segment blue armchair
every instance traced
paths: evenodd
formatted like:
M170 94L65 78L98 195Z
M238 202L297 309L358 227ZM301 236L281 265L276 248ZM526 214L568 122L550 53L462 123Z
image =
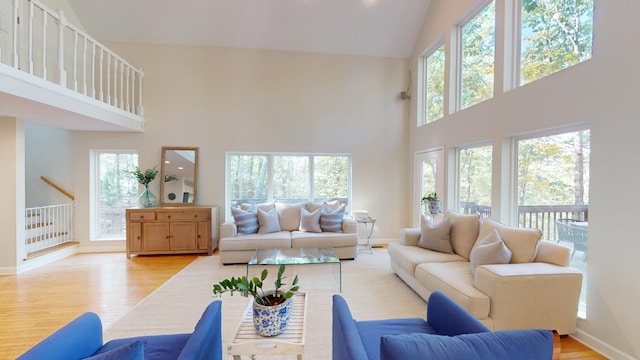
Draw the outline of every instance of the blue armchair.
M96 313L88 312L83 314L48 337L20 356L17 360L38 360L45 359L49 360L102 359L160 359L203 360L222 360L221 311L221 304L219 300L211 303L205 310L192 333L186 334L154 335L117 339L112 340L103 345L102 322Z
M436 291L429 298L427 309L427 320L420 318L393 319L362 321L354 320L346 302L341 295L333 295L332 354L334 360L395 359L405 359L416 358L418 353L420 357L432 359L536 359L552 359L553 351L553 335L551 331L538 329L526 330L512 330L492 332L460 306L440 292Z

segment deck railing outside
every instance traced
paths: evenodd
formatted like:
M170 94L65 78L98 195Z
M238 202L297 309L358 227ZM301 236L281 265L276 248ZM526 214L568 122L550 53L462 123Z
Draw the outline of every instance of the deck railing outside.
M142 85L144 74L115 53L69 22L61 11L53 11L37 0L0 0L0 63L14 68L133 114L143 116Z
M45 249L65 243L74 241L74 203L27 208L25 216L26 229L25 230L25 251L27 255L36 251Z

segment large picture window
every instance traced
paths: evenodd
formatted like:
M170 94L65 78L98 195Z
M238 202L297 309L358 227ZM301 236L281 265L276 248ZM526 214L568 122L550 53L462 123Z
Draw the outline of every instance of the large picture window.
M458 173L458 193L460 212L467 214L479 214L484 218L491 218L492 172L492 146L480 146L478 147L465 148L459 150Z
M593 24L593 0L522 0L521 17L520 85L526 84L591 58L592 52Z
M294 203L306 201L320 201L338 198L343 199L350 205L351 183L351 157L347 155L315 154L283 154L261 153L227 153L227 204L248 203L255 204L271 201Z
M461 109L464 109L489 99L493 97L494 85L495 41L495 5L492 0L478 13L470 20L460 27L461 54L462 56L461 63L461 84L460 101Z
M92 240L124 240L126 236L126 223L125 214L126 208L138 206L138 181L124 171L134 170L138 164L138 156L136 152L130 151L101 151L93 150L92 155L92 209L93 219L91 227Z
M421 126L437 120L444 116L444 94L445 72L445 47L443 42L441 41L434 50L424 57L423 81L424 85L424 103L423 116L418 126Z

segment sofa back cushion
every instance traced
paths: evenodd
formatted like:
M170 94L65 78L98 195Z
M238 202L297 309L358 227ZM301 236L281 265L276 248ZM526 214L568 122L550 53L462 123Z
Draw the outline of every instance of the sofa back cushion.
M483 239L495 230L512 253L511 259L510 263L526 263L533 262L536 256L539 242L542 236L542 232L538 229L528 228L521 228L508 226L494 221L490 219L484 219L481 225L478 239Z
M416 359L421 354L428 354L428 359L443 360L455 360L459 359L472 360L482 360L486 359L501 360L519 359L524 360L551 359L553 355L553 336L550 330L532 329L528 330L510 330L458 335L454 337L420 333L381 336L380 345L380 360Z
M478 237L480 223L479 222L479 214L469 215L463 215L448 211L446 211L443 219L448 219L451 225L450 235L452 247L454 252L468 260L470 256L470 253Z
M445 253L453 253L453 250L450 239L450 230L451 228L449 219L445 219L437 223L431 221L422 214L421 221L421 235L417 245L423 248Z

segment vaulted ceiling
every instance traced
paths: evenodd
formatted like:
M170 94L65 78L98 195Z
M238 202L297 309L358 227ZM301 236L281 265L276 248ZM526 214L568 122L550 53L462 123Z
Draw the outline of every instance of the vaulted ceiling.
M161 43L222 46L308 52L408 58L412 51L425 19L431 0L181 0L68 0L86 31L100 41Z

